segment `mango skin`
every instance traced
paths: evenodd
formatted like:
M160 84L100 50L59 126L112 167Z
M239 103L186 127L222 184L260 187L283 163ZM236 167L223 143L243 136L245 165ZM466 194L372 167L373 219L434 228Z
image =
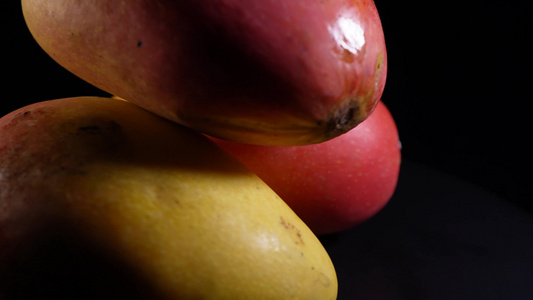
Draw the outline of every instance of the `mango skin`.
M396 189L400 172L402 152L399 134L394 118L384 103L380 101L371 116L351 131L332 140L319 144L303 146L261 146L230 142L212 138L220 147L235 157L256 174L266 183L288 204L316 235L330 234L349 229L366 221L382 210L392 197Z
M6 297L34 292L38 295L68 295L75 299L82 295L127 297L139 299L336 299L337 281L334 268L328 254L310 230L278 196L256 176L202 135L156 116L130 103L113 99L90 97L80 97L39 102L20 109L0 118L0 246L0 296Z
M256 0L195 0L173 1L151 0L112 1L104 0L22 0L23 13L29 29L37 42L54 60L81 78L109 93L123 98L161 116L216 137L243 143L267 145L301 145L323 142L348 131L367 118L380 98L384 88L387 70L387 56L383 30L374 2L370 0L288 1Z

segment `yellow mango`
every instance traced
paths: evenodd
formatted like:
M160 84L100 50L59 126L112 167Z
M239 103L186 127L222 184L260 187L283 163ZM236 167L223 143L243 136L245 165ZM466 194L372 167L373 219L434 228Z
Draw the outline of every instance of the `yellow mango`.
M288 206L260 179L201 134L156 116L130 103L114 99L91 97L78 97L39 102L14 111L0 119L0 262L0 296L70 295L72 299L82 295L123 297L149 299L225 299L238 300L337 299L337 280L333 264L319 240Z

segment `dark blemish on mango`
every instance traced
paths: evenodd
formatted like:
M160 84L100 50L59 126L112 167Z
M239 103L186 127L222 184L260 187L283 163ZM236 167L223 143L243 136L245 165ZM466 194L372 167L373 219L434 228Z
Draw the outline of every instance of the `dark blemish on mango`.
M352 52L346 49L343 49L341 53L341 60L347 63L353 63L355 60L355 54Z
M328 119L326 126L326 133L329 138L333 138L350 130L362 121L362 118L364 111L361 111L360 102L355 96L354 98L350 99L344 104L340 107L336 109L333 113Z
M292 233L296 237L295 242L295 243L299 245L303 245L305 244L302 237L300 230L293 225L292 223L288 222L282 217L280 215L280 224L288 231Z
M3 129L7 129L11 128L15 126L21 121L28 121L35 120L37 119L39 115L46 113L42 110L38 110L34 111L29 110L17 114L11 118L11 119L7 124L2 127Z
M86 126L80 127L79 126L78 131L80 131L88 133L100 133L101 129L99 126L95 125L91 126Z
M68 166L60 165L57 169L52 169L48 172L43 172L43 177L44 179L48 179L50 177L59 175L76 176L86 176L89 172L83 169L82 170L81 164L77 165Z
M87 149L91 149L90 152L97 153L118 151L116 147L121 147L124 143L126 136L121 125L114 121L109 119L95 118L88 118L86 119L78 119L62 124L63 132L68 132L69 137L65 139L70 145L69 147L76 149L82 153L86 153Z
M75 139L79 143L90 145L84 147L94 147L100 149L101 147L108 148L113 148L122 144L123 144L125 135L124 134L121 125L112 120L91 119L89 120L84 120L80 122L73 128L73 133L76 137Z
M109 121L108 123L102 124L98 124L83 126L78 127L78 132L93 134L101 134L107 132L117 132L121 130L121 126L117 123L114 121Z
M142 47L143 43L142 41L138 41L137 43L137 47L140 47L138 48Z
M381 70L383 66L385 58L384 57L384 53L382 52L381 51L378 55L376 63L376 73L380 74L379 73Z
M322 272L320 272L319 276L315 280L315 282L319 283L326 287L329 287L331 285L331 281L329 277Z

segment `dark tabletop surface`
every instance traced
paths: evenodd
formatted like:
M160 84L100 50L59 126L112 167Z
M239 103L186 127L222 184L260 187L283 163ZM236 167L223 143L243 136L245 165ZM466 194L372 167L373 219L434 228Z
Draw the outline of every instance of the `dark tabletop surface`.
M402 167L397 191L387 206L377 215L365 223L350 230L321 238L336 267L339 283L339 300L366 299L376 300L459 299L533 299L533 217L529 212L523 211L477 186L419 164L404 161Z

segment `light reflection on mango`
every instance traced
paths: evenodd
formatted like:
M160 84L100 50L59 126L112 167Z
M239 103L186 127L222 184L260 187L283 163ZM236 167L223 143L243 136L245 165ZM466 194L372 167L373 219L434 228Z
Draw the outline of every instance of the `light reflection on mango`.
M329 31L332 35L336 41L338 45L346 51L350 52L351 55L356 55L362 49L365 44L365 34L364 30L359 23L356 22L357 18L350 13L349 11L345 11L337 20L333 25L329 26Z
M260 245L264 248L269 250L280 251L281 247L279 239L277 236L266 233L262 234L263 235L258 236L258 245Z

